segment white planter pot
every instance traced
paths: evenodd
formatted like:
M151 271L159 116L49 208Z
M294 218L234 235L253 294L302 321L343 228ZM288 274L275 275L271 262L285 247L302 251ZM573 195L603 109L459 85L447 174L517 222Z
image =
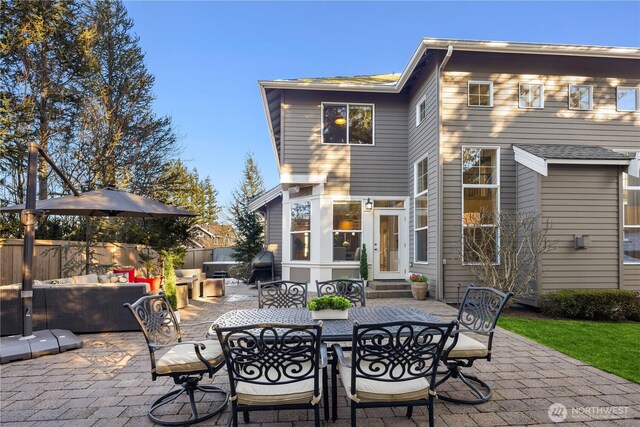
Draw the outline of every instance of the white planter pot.
M325 309L323 310L315 311L311 311L313 320L329 320L348 319L348 310L349 309L345 310Z

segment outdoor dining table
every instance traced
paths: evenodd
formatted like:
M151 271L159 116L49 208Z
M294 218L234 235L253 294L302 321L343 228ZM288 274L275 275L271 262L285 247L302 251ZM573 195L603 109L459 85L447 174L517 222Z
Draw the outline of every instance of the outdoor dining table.
M360 324L378 324L396 321L412 321L440 323L440 319L433 315L413 308L401 307L353 307L349 309L348 319L333 320L323 320L322 340L334 342L345 341L351 341L353 333L353 326L356 321ZM311 311L306 308L275 308L271 309L255 309L233 310L224 314L213 322L221 327L232 327L266 323L295 324L315 324L319 321L312 319ZM207 334L208 339L217 337L212 325Z

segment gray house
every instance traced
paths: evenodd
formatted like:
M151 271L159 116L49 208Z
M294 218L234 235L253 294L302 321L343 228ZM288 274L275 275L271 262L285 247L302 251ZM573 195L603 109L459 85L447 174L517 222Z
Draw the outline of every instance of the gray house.
M413 272L429 275L432 294L441 299L455 300L458 285L475 281L460 254L461 238L470 238L469 226L482 210L496 211L502 209L540 212L551 221L551 238L559 242L554 252L545 255L537 287L542 291L569 288L618 288L640 290L640 92L640 49L610 47L431 39L423 39L402 74L259 81L281 184L253 200L251 208L265 214L267 244L276 254L281 278L308 281L357 276L361 246L366 243L372 279L403 279ZM587 236L582 249L576 249L576 236Z

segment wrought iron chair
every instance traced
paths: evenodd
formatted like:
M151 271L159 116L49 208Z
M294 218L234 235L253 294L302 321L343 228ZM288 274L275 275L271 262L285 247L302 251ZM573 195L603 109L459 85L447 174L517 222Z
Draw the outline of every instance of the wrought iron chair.
M334 279L336 280L320 281L316 281L318 296L333 295L341 296L350 300L353 306L360 306L364 307L366 304L364 281L357 279Z
M249 411L289 409L313 409L315 413L315 425L319 427L321 422L319 409L322 393L325 392L325 418L328 419L328 397L326 393L327 385L320 382L320 369L326 370L327 362L326 346L321 343L322 321L315 325L269 324L259 324L236 327L222 327L213 325L224 352L230 384L232 409L230 421L234 427L238 427L238 411L242 411L246 423L250 422Z
M307 303L307 283L303 282L297 282L281 280L272 282L258 282L258 306L260 309L265 308L305 308Z
M470 285L467 289L464 296L457 316L458 326L447 344L448 350L442 361L447 367L443 377L437 382L436 388L451 378L456 378L463 382L470 390L474 398L470 399L456 398L441 392L438 393L438 399L446 401L467 404L477 404L487 402L491 397L491 389L489 385L475 376L463 373L461 367L471 367L476 360L482 359L490 361L492 356L492 341L497 321L512 293L503 293L493 288ZM460 332L469 332L487 337L486 344Z
M167 393L154 402L148 412L148 416L153 422L163 425L188 425L209 419L226 408L229 394L219 387L198 384L204 375L208 374L209 378L224 366L224 357L221 347L216 340L207 340L199 342L182 341L181 331L173 311L165 295L161 293L157 295L144 296L132 304L125 304L139 324L147 343L150 355L152 381L161 376L170 376L180 388ZM180 413L173 415L174 420L166 412L164 407L161 419L153 412L174 401L185 392L188 397L191 413L187 420L177 419L184 418ZM224 396L223 401L212 410L208 411L203 415L198 414L197 402L201 402L193 395L197 391L204 393L217 393ZM156 350L171 348L168 352L156 359Z
M332 386L333 420L337 420L337 373L339 373L351 405L351 426L356 427L356 408L407 406L407 417L411 418L414 406L428 406L430 427L434 425L435 376L445 344L457 322L442 323L410 322L399 321L382 324L354 325L350 356L346 357L340 344L333 344L334 357L332 363Z

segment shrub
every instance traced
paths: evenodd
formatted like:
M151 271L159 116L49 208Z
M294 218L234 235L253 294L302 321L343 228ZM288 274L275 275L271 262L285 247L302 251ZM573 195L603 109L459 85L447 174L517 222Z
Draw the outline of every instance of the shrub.
M325 295L326 296L318 297L314 298L307 303L308 309L312 311L317 311L325 309L345 310L351 307L351 302L346 298L337 296L333 296Z
M615 321L628 320L640 320L640 295L633 291L613 289L596 289L592 290L582 289L554 291L544 296L542 302L543 313L553 316L592 320L611 320Z
M359 265L360 277L364 280L368 280L368 259L367 255L366 244L363 244L361 253L360 258L360 267Z

